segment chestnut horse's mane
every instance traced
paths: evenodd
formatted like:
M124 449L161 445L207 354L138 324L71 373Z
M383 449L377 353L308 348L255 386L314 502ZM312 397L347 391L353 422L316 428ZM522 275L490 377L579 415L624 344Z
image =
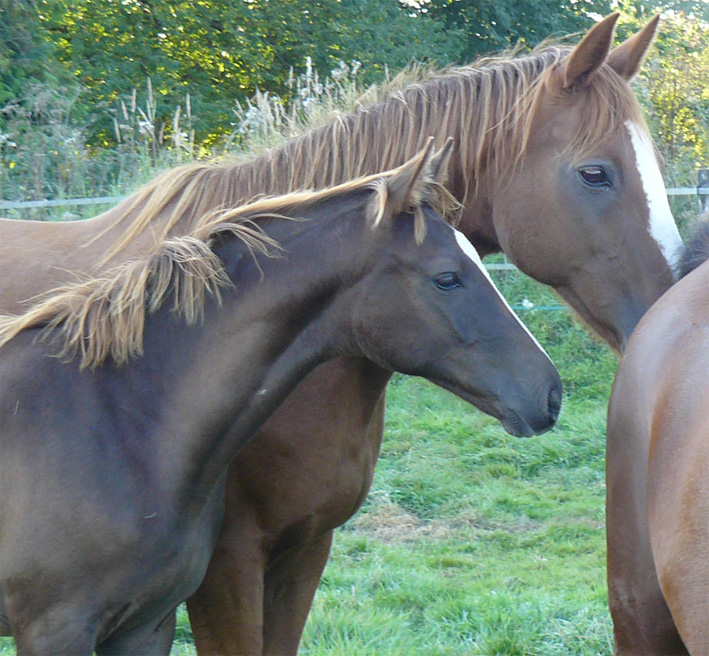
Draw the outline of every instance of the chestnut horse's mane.
M200 163L173 168L139 190L127 201L126 210L117 221L126 221L125 231L104 259L106 263L149 225L160 230L158 238L166 238L181 218L201 222L215 209L233 207L264 194L284 194L299 189L318 189L398 166L422 149L431 136L440 148L450 136L457 141L452 157L458 159L458 169L466 173L465 188L457 197L464 205L480 170L491 169L499 181L524 158L535 113L560 62L571 52L571 48L546 44L523 56L506 55L481 59L473 64L424 75L401 90L390 90L382 101L359 105L353 113L339 115L332 122L296 138L265 155L239 163ZM589 82L587 98L583 108L582 129L566 149L580 157L616 134L628 118L644 126L640 108L626 82L608 64L603 64Z
M63 341L58 355L69 360L79 355L81 368L95 367L110 358L117 366L142 353L145 317L172 298L172 310L189 324L196 324L202 317L206 298L211 295L220 301L222 288L233 284L212 247L219 236L231 235L241 240L250 252L272 256L279 252L279 244L263 232L259 222L267 218L288 219L307 219L308 213L316 204L331 199L346 201L352 194L367 190L363 210L374 229L386 213L387 193L386 179L400 171L401 167L381 174L363 177L326 190L294 192L286 195L261 199L234 209L209 214L187 235L166 238L148 256L120 264L103 274L57 288L44 294L32 308L20 316L0 316L0 348L24 329L41 326L45 328L39 337L59 337ZM428 206L445 216L453 215L458 203L437 180L424 173L417 177L408 197L418 241L424 238L423 206Z

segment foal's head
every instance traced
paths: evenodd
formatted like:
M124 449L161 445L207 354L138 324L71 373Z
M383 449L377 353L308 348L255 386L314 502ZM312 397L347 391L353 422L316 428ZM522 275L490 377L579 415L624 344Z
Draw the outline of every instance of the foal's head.
M425 377L501 420L508 433L527 436L550 429L558 415L561 399L561 382L555 368L542 348L511 310L490 279L476 251L467 239L425 204L412 206L408 191L422 184L415 166L426 167L423 159L419 164L406 163L394 176L382 180L386 201L381 202L368 248L376 256L371 258L351 308L354 339L362 354L386 368Z

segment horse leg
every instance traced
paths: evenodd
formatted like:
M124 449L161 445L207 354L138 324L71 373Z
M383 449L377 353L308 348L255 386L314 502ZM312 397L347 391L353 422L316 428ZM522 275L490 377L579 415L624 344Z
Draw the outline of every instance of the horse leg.
M642 403L636 409L629 400L635 397L627 389L634 382L625 375L616 379L609 409L607 432L607 499L606 508L609 605L613 621L616 656L674 656L688 653L684 647L662 593L657 576L650 541L647 511L647 475L649 448L649 419ZM623 402L612 402L616 397Z
M262 655L264 555L261 543L263 537L257 525L250 523L246 517L239 518L244 524L238 528L230 523L227 517L201 587L186 601L197 652L201 656L258 656Z
M169 614L158 622L149 623L130 630L113 635L96 647L96 656L169 656L175 633L176 619L176 613L173 609Z
M327 562L333 540L333 531L329 531L312 543L283 554L274 565L267 570L265 581L264 646L264 656L296 656L303 630L323 571Z

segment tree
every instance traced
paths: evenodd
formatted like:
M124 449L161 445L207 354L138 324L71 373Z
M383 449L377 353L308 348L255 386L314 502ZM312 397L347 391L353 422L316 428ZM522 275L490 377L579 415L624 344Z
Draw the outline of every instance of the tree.
M709 4L704 0L613 0L612 4L613 8L619 10L625 15L640 17L650 17L659 13L663 13L667 16L680 14L691 19L699 19L706 22L709 21Z
M662 20L654 54L645 65L638 83L638 92L647 111L648 118L659 146L666 160L672 163L678 174L686 176L685 182L693 183L695 167L709 165L709 71L709 26L697 17L691 18L681 13L671 13Z
M53 46L41 29L37 13L37 3L33 0L0 0L0 108L11 100L21 96L23 88L30 84L54 79L63 75L61 68L53 65L55 61Z
M399 68L412 59L430 59L431 52L441 64L458 57L459 45L432 17L419 15L394 0L213 0L103 0L37 0L46 7L47 24L64 60L80 83L88 89L93 106L110 105L150 78L160 104L155 118L163 124L189 91L193 112L203 122L196 126L201 140L228 130L235 100L250 96L257 88L284 94L290 69L304 68L306 57L310 57L316 68L327 73L341 61L359 60L372 79L387 66ZM104 122L98 136L105 142L111 141L112 127Z
M433 18L441 21L447 30L455 29L463 34L464 43L461 55L463 61L468 62L480 55L503 50L519 42L532 47L545 39L586 30L594 24L590 13L603 14L610 13L610 0L589 0L582 2L575 0L427 0L419 6Z

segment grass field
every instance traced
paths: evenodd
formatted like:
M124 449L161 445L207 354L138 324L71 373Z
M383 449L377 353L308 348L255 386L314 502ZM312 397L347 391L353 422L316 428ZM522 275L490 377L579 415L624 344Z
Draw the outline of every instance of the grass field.
M494 420L423 380L395 376L388 390L387 432L372 491L358 516L339 531L304 636L301 653L307 656L390 656L483 655L594 656L610 654L611 642L605 579L604 494L604 449L605 407L617 361L607 348L588 336L565 310L526 310L521 315L555 360L565 382L565 400L559 424L551 433L529 439L511 438ZM529 298L539 307L558 306L555 296L516 273L497 273L496 280L514 306ZM195 655L186 614L181 608L173 656ZM0 656L15 653L10 639L0 639Z
M324 577L303 645L303 654L342 655L481 654L596 655L610 652L605 586L603 514L603 444L604 412L601 405L569 402L559 428L547 436L524 441L506 436L498 427L424 383L399 380L392 386L388 434L373 491L361 514L338 535L332 559Z

